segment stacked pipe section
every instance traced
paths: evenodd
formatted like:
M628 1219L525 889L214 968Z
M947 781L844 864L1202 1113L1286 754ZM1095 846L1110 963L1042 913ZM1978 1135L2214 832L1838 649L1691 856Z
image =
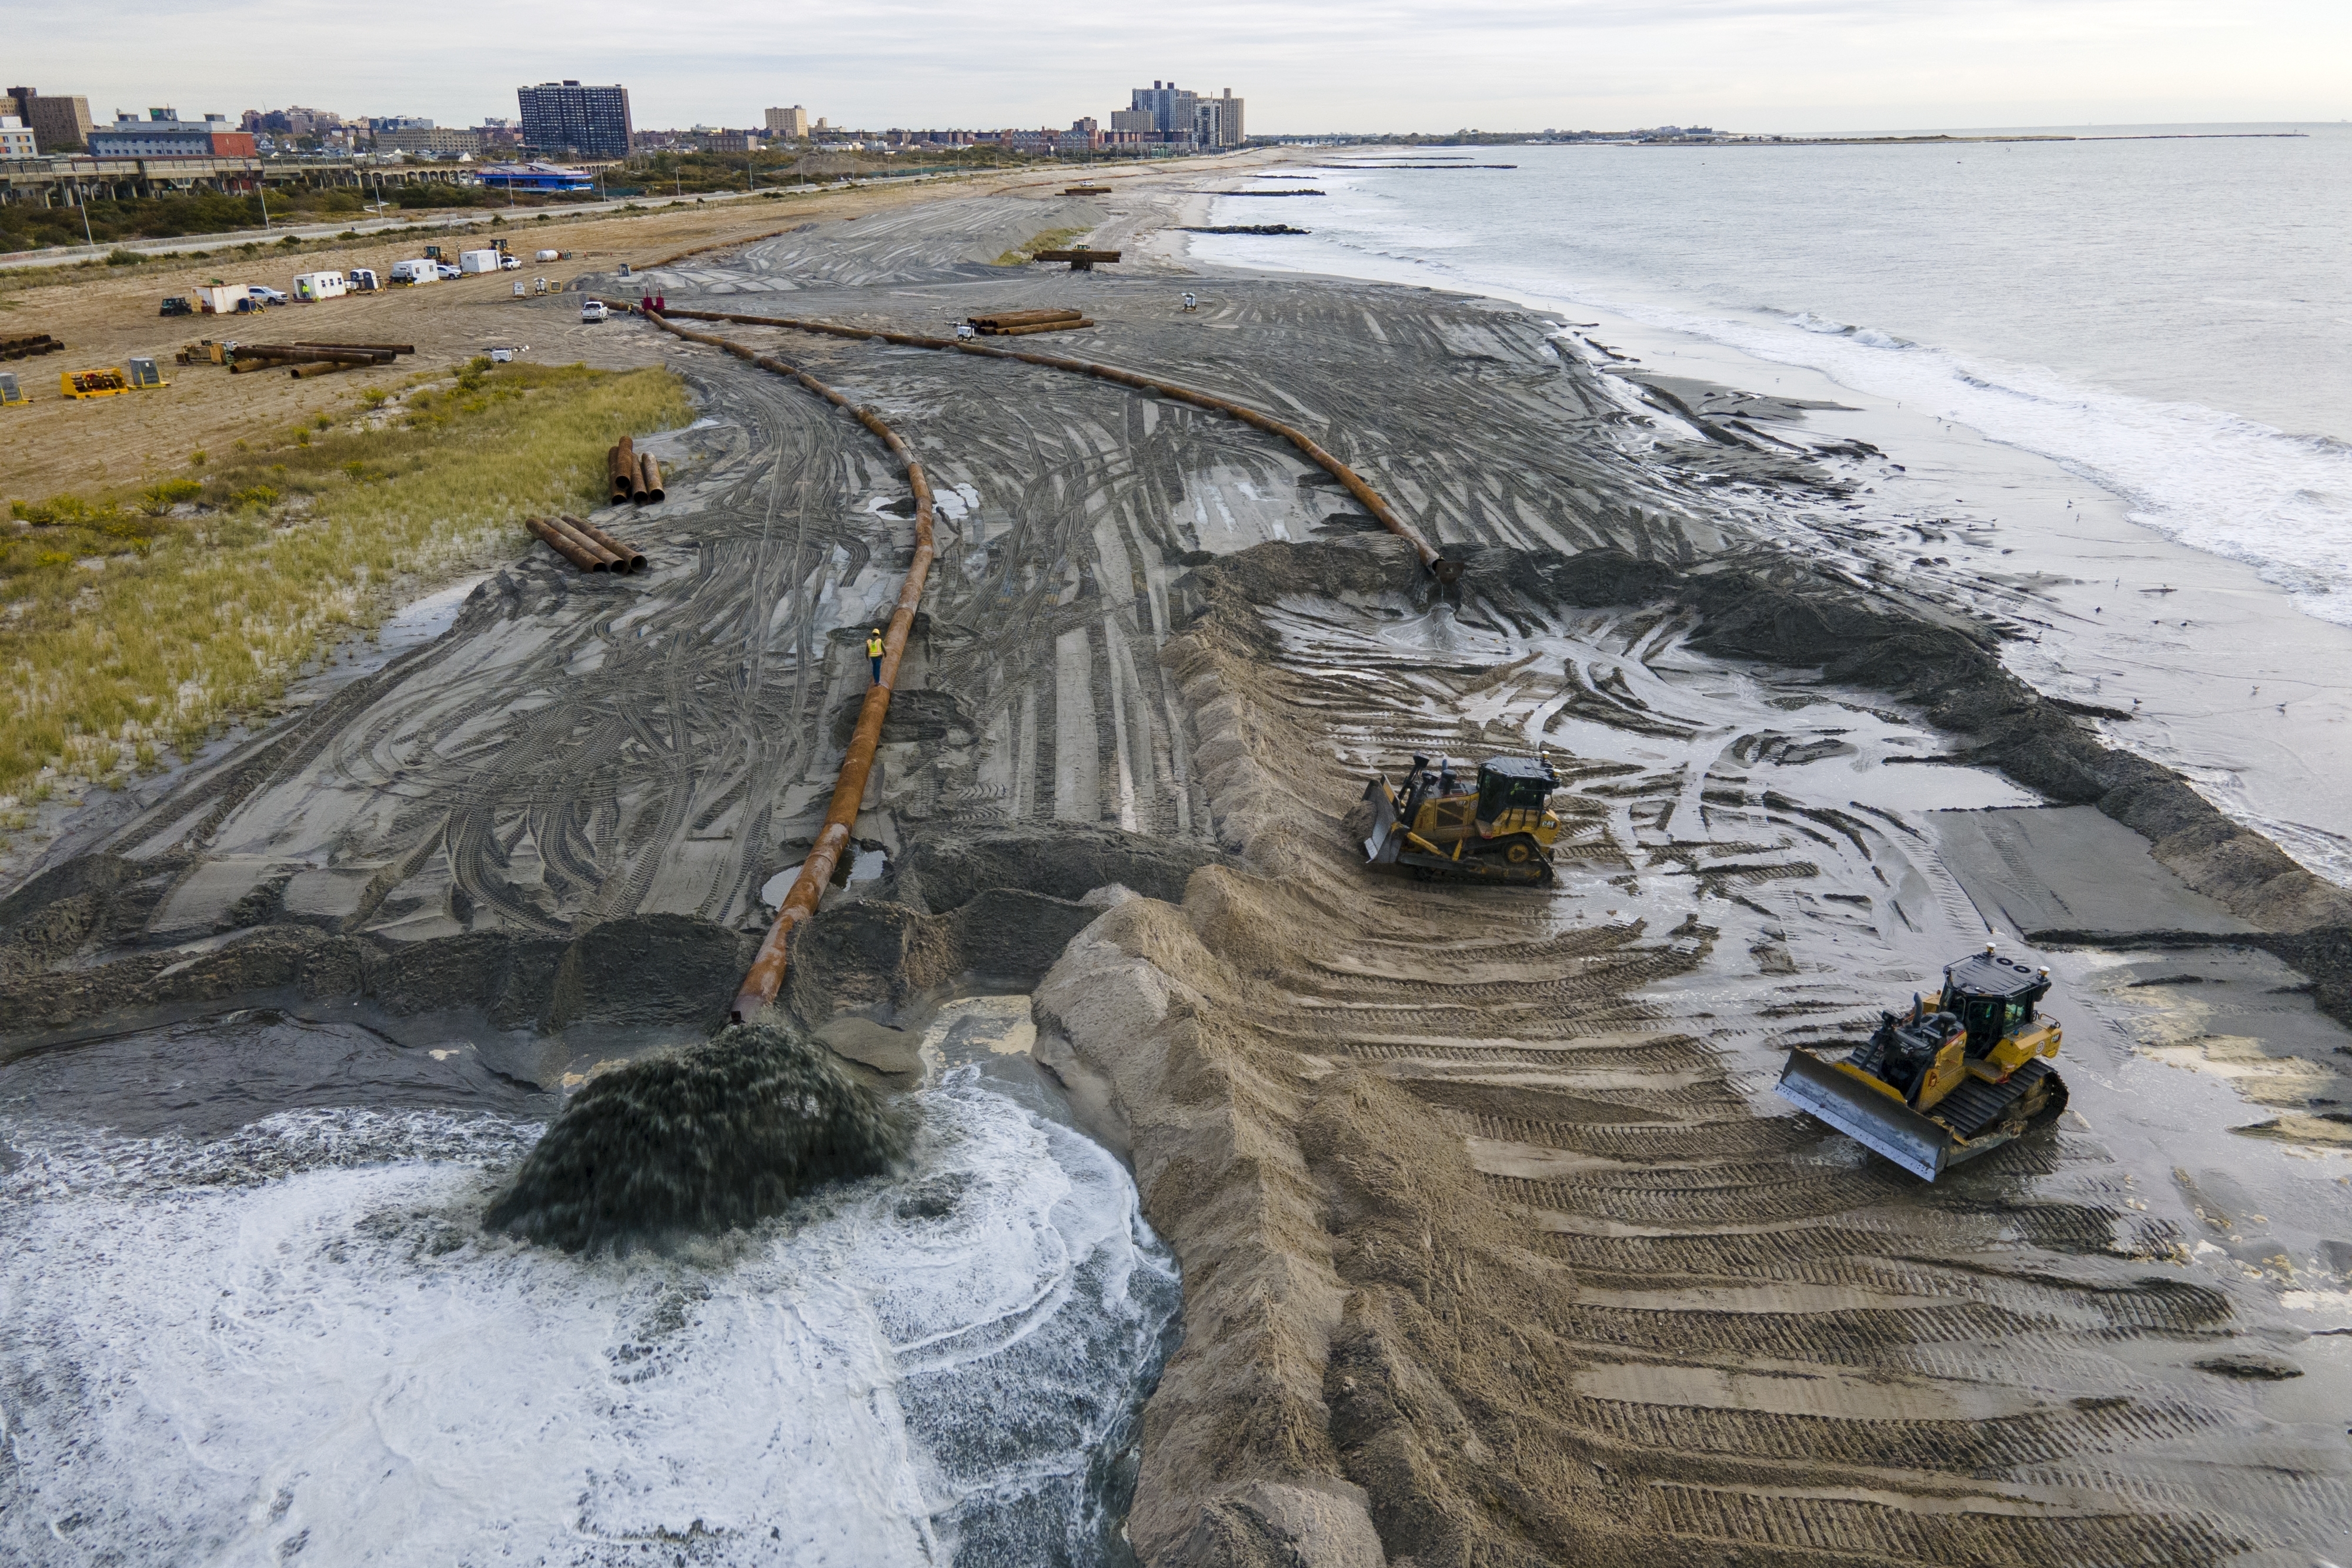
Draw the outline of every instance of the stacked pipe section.
M230 372L236 374L286 368L297 380L362 366L390 366L397 357L415 353L414 345L319 342L304 341L288 344L236 344L230 348Z

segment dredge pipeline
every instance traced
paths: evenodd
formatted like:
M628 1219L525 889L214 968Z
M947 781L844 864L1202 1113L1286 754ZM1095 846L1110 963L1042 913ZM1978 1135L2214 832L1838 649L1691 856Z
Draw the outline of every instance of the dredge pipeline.
M880 677L867 691L839 773L823 829L798 873L731 1006L730 1017L739 1023L753 1022L775 998L784 976L792 931L813 915L848 841L865 790L899 665L933 557L933 499L926 476L904 442L878 415L794 366L726 339L686 329L649 308L645 316L674 335L721 350L757 367L791 379L856 417L903 463L916 502L916 549L886 632Z
M685 331L667 318L673 317L791 329L861 340L880 340L890 343L1012 361L1090 376L1230 416L1288 441L1316 465L1333 476L1387 530L1411 543L1427 570L1441 583L1451 584L1459 580L1465 564L1442 554L1395 513L1389 504L1350 468L1300 430L1263 413L1226 399L1101 363L923 335L849 327L825 322L684 309L662 311L642 308L647 319L681 336L726 348L730 352L795 376L846 408L847 403L805 374L758 358L752 351L721 339ZM928 490L924 490L923 538L929 538ZM886 428L869 418L868 425L882 434ZM896 436L884 436L898 451Z

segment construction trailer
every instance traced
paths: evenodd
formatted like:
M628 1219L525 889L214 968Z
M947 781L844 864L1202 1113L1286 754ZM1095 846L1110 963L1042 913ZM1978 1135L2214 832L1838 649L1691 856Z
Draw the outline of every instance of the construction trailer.
M350 290L350 281L341 271L315 271L296 276L292 280L292 295L297 301L314 302L343 297Z
M500 256L499 250L487 248L461 252L457 262L461 273L471 275L487 274L500 270Z
M391 269L390 282L397 286L411 286L437 282L439 278L438 266L435 260L427 258L404 260L394 264Z
M215 285L196 288L194 297L199 312L206 314L231 314L257 308L249 292L249 285L225 286Z

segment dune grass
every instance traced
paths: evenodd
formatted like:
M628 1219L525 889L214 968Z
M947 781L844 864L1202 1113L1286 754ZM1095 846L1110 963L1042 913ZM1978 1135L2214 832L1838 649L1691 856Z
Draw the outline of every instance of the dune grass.
M371 627L395 605L394 585L421 585L478 559L529 549L522 515L604 503L605 450L618 436L677 425L690 413L680 382L665 369L614 372L474 361L460 371L341 390L336 412L218 454L191 453L187 469L124 494L13 504L14 519L0 528L0 828L24 825L28 807L76 779L109 783L159 766L166 750L185 754L239 713L268 702L329 643Z
M1090 232L1087 227L1049 230L1038 234L1020 246L1001 254L991 265L1004 267L1024 266L1031 262L1037 252L1066 247L1072 241Z

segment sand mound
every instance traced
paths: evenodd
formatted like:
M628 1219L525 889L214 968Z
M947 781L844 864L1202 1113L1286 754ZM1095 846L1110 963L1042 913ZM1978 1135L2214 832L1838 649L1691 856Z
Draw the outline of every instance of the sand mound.
M856 1081L825 1048L787 1027L730 1026L705 1044L644 1059L593 1080L575 1095L484 1218L487 1225L573 1251L657 1244L675 1236L748 1226L780 1211L798 1195L825 1182L879 1173L905 1150L906 1130L876 1092Z

